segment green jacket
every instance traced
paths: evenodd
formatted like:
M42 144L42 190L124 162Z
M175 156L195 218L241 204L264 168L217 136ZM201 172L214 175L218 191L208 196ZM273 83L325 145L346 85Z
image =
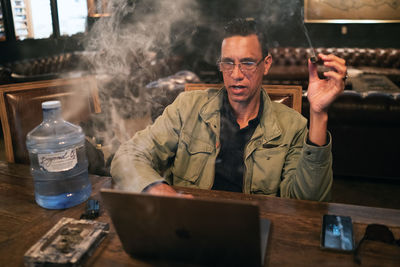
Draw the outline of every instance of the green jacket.
M113 160L111 167L111 172L117 188L139 192L152 183L159 181L165 181L172 185L210 189L214 183L215 161L219 151L220 111L223 97L222 90L210 89L181 93L174 102L165 109L163 114L151 125L142 131L136 133L134 137L120 147ZM331 142L322 147L313 146L306 143L307 133L307 120L296 111L282 104L272 102L263 89L264 98L264 110L259 124L245 148L244 159L245 164L243 188L244 193L264 194L274 196L278 194L283 197L313 200L329 200L332 181L332 169Z

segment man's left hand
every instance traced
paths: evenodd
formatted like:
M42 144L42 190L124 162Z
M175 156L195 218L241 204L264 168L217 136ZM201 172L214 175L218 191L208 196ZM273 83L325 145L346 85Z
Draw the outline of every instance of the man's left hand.
M310 105L310 112L319 113L326 113L329 106L344 89L344 84L346 77L347 73L347 69L345 64L345 60L336 56L332 54L328 55L318 54L318 57L323 61L323 65L330 69L322 74L327 78L323 79L319 79L317 72L317 64L312 63L308 59L309 77L309 83L307 95Z

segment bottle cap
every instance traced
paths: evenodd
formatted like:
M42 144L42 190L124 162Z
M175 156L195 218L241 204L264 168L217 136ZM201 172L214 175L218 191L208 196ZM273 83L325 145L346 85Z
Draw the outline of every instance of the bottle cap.
M42 109L50 109L57 108L61 107L61 105L60 101L56 100L52 101L50 101L42 102Z

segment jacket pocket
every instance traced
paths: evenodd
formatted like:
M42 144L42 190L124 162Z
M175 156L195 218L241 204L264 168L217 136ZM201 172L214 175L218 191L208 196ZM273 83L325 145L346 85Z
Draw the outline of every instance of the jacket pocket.
M287 146L278 146L273 148L264 148L254 151L252 156L253 162L251 185L250 189L252 193L261 194L272 195L276 195L281 181L281 177L282 171L284 164L287 151Z
M193 137L186 134L182 134L181 139L179 143L172 170L173 173L176 177L192 184L196 183L202 172L206 164L206 163L214 149L213 146L199 139ZM176 181L175 185L181 185L183 186L188 183Z

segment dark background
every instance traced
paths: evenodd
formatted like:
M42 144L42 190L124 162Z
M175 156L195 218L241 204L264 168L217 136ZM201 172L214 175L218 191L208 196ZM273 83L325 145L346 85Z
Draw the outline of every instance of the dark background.
M268 43L270 47L286 46L301 47L308 46L302 27L302 13L303 1L285 0L209 0L197 0L203 20L202 25L188 25L184 23L177 26L195 29L191 43L196 45L190 49L198 49L198 53L207 46L219 44L218 31L226 21L236 17L252 17L257 19L263 26L268 36ZM308 23L307 27L315 47L354 47L377 48L400 48L400 23L360 24L342 24ZM79 50L83 50L84 34L71 37L65 37L36 40L10 41L0 42L0 63L15 61L28 58L35 58ZM146 5L141 11L152 12L152 1L145 1L134 1L139 5ZM175 51L180 52L185 51L185 47L177 45ZM347 26L347 34L341 34L342 26Z

